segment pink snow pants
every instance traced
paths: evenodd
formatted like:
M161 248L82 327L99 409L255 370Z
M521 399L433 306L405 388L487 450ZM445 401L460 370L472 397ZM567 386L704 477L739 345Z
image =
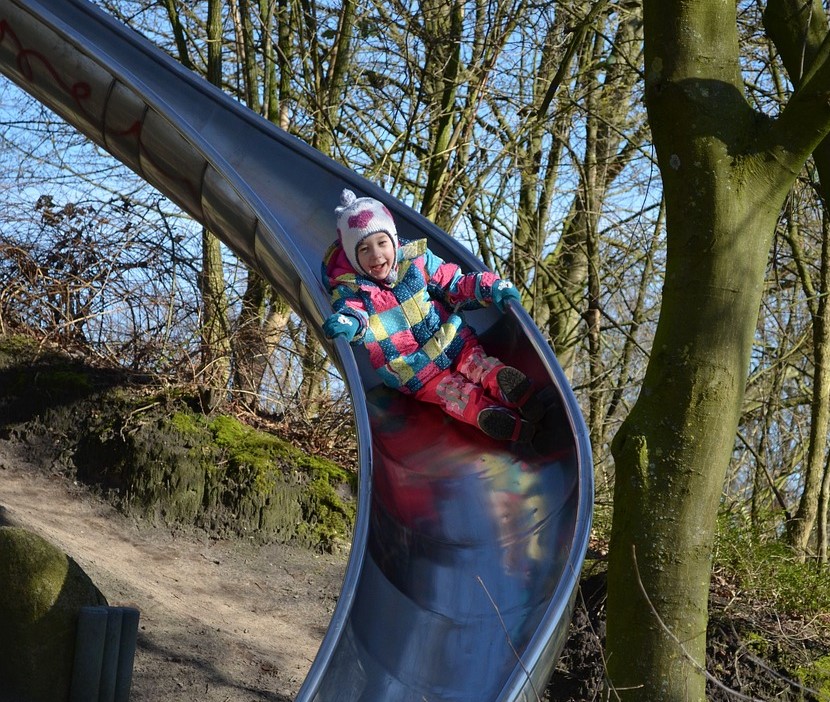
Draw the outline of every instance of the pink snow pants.
M487 355L479 343L472 338L465 346L451 368L447 369L426 383L414 396L418 400L440 405L447 414L461 421L476 426L479 412L487 407L516 407L504 399L497 382L497 371L506 365L496 358Z

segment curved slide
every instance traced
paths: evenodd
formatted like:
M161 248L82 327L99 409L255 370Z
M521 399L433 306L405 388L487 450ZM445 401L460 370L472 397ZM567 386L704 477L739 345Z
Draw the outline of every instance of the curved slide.
M487 309L468 314L488 350L522 369L545 387L559 441L549 455L537 456L527 448L494 442L473 428L454 423L439 410L383 388L361 352L340 341L323 340L319 327L332 308L318 278L321 256L334 237L333 212L343 187L383 200L392 211L402 238L427 238L437 254L472 271L483 265L452 238L374 185L267 122L187 70L86 0L0 0L0 71L141 176L223 240L241 258L264 275L318 335L336 361L352 396L359 449L358 517L341 595L328 630L297 699L305 701L537 701L564 643L589 534L593 494L593 470L587 432L572 393L552 352L523 309L514 305L504 316Z

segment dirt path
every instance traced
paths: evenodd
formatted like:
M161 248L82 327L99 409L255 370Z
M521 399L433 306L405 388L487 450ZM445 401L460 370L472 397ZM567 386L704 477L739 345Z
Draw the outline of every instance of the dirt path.
M337 600L346 556L317 555L301 549L276 545L258 547L251 543L214 541L199 533L185 534L139 525L67 479L27 463L13 444L0 440L0 523L22 526L39 533L77 561L113 605L133 605L141 611L141 618L131 700L135 702L223 702L281 701L293 699L315 655Z

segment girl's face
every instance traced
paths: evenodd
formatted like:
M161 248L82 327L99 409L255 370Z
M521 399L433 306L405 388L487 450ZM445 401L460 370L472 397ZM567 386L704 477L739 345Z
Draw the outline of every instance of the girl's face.
M384 281L394 268L395 262L395 253L393 244L387 232L377 232L363 239L357 247L357 260L363 270L373 279L379 281Z

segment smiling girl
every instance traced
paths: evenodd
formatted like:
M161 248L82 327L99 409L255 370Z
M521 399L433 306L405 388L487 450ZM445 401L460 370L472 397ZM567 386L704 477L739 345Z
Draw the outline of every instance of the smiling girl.
M365 345L371 363L385 385L424 401L440 405L449 416L478 427L491 438L507 441L531 442L544 409L526 375L486 353L459 311L493 304L503 313L511 299L521 303L517 288L490 272L463 274L457 264L445 262L428 249L426 240L398 240L396 225L389 210L378 200L367 197L357 198L351 190L342 190L340 206L335 209L338 238L324 256L323 281L331 295L334 312L322 326L328 338L342 337L351 343Z

